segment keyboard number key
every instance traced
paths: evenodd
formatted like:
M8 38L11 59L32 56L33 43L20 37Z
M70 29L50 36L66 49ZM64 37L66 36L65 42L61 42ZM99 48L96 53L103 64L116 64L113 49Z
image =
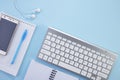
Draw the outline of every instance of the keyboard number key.
M48 32L48 35L52 35L52 33L50 32Z
M58 43L61 41L58 39L57 38L55 42Z
M61 40L60 45L64 45L65 43L66 42L62 41Z
M81 47L79 50L80 53L83 53L83 49Z

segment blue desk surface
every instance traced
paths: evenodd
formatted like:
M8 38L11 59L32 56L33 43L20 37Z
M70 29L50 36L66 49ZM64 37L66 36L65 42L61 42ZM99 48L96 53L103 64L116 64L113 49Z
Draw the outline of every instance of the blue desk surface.
M55 68L64 72L80 78L82 80L84 80L84 78L75 74L71 72L58 67L51 64L49 64L38 59L37 57L39 50L40 47L43 40L43 38L47 29L47 26L52 26L55 28L59 29L72 35L85 40L91 43L98 45L115 52L118 56L117 60L115 64L111 74L109 78L109 80L120 80L120 75L119 77L120 69L120 35L119 37L120 31L120 0L18 0L18 5L23 12L29 12L36 8L41 8L41 12L36 19L32 21L32 20L23 19L19 13L16 10L13 5L13 1L15 0L0 0L0 11L5 12L9 14L19 18L37 25L36 30L33 37L27 52L25 56L19 72L17 76L15 77L1 71L0 72L0 80L23 80L23 79L25 75L31 59L34 59L39 62L43 64L48 65L51 67Z

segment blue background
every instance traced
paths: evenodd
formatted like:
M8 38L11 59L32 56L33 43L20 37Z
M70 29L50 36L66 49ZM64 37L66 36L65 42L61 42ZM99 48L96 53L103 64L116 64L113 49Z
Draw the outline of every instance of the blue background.
M35 59L37 61L41 63L57 69L69 74L74 75L72 76L78 77L82 80L86 79L82 77L71 72L61 68L45 62L38 59L37 56L42 42L46 31L47 30L47 26L51 26L53 27L61 30L72 35L87 41L96 45L98 45L105 48L110 50L118 54L118 57L116 61L113 69L111 74L110 75L109 80L120 80L120 75L119 77L120 69L120 35L119 37L120 31L120 0L19 0L17 1L17 5L22 12L30 12L34 9L37 8L41 8L41 12L37 17L35 20L30 20L22 18L21 16L16 10L13 5L14 0L0 0L0 11L4 12L11 15L26 21L37 25L36 29L29 47L25 56L19 72L17 76L15 77L1 71L0 72L0 80L23 80L23 79L25 75L31 59Z

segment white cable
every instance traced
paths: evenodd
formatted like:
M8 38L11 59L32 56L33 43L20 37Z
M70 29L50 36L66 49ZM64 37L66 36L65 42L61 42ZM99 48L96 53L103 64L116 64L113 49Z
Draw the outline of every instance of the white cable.
M17 0L14 0L13 4L15 9L19 12L20 15L24 18L31 19L29 18L34 19L36 18L36 14L39 13L40 13L41 9L40 11L40 8L36 8L35 10L30 13L25 13L20 10L20 8L18 8L17 4ZM27 14L27 15L26 16L26 14Z
M14 0L13 4L15 9L16 9L23 18L26 18L23 13L18 7L17 4L17 0Z

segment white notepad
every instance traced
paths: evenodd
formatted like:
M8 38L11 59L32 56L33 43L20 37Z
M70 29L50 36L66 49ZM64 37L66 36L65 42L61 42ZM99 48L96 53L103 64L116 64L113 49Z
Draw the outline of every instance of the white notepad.
M25 80L79 80L79 79L70 75L69 75L57 70L55 70L51 68L37 62L33 60L32 60L29 66L28 70L24 79Z
M22 63L23 59L28 47L34 31L35 30L35 26L27 23L20 20L19 19L20 22L18 26L16 27L18 27L15 34L10 46L9 50L6 56L0 55L0 70L1 70L14 76L16 76ZM14 64L10 64L17 48L21 39L21 37L25 29L27 29L28 33L27 36L24 41L21 47L20 48L20 49Z

